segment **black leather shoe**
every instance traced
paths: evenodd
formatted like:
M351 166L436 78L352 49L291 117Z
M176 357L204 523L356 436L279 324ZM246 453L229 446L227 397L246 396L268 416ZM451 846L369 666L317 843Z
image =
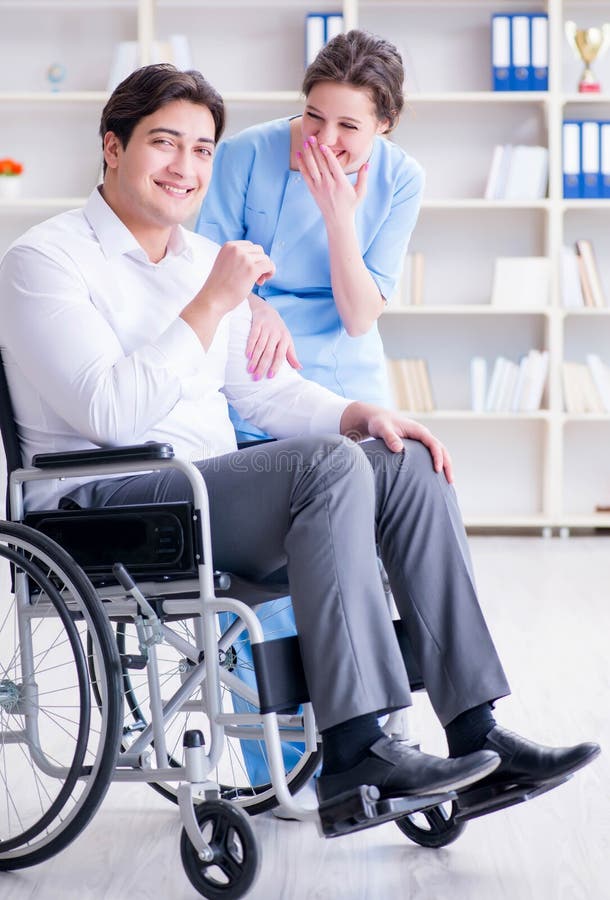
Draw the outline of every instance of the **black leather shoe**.
M555 748L544 746L528 740L511 731L496 725L488 734L484 746L485 750L494 751L500 756L501 762L495 771L477 786L513 784L517 785L542 784L564 778L586 765L600 754L600 746L595 743L583 743L568 747Z
M441 793L458 789L485 777L499 765L499 756L494 752L483 750L455 759L444 759L423 753L403 741L394 740L384 736L376 741L369 749L367 757L357 765L346 771L335 775L322 775L317 779L316 788L319 802L323 802L361 785L372 785L378 788L382 797L416 796Z

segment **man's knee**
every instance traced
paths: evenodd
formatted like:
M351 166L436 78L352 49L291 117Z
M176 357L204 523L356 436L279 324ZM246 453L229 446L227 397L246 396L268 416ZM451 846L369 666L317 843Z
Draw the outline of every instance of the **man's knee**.
M388 488L397 481L401 481L405 487L409 484L416 484L421 487L428 485L438 489L440 479L441 486L447 486L446 478L443 473L437 473L434 468L432 457L427 447L418 440L403 439L404 451L399 453L389 450L383 441L379 439L362 445L369 462L374 472L378 490L384 485Z
M340 435L323 435L307 441L307 449L303 458L303 474L313 480L318 490L340 485L343 492L352 492L374 496L374 476L366 456L359 445Z

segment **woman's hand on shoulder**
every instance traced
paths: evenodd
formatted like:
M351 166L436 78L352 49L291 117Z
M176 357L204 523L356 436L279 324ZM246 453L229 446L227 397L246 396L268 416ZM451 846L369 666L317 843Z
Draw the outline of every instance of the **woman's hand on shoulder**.
M315 137L311 136L303 143L303 149L296 154L299 169L327 224L335 222L339 223L352 218L358 205L366 194L368 163L363 164L358 171L356 184L352 185L342 167L332 151L325 144L318 144Z
M250 294L248 299L252 314L252 324L246 348L246 355L249 361L247 369L252 375L254 380L259 380L264 377L272 378L277 372L285 360L294 368L298 370L302 368L297 356L291 334L279 313L269 304L254 294Z

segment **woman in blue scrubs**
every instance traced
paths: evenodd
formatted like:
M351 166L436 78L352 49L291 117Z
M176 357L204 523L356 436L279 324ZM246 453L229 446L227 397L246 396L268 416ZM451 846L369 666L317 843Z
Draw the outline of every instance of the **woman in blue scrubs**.
M276 265L275 275L250 296L253 318L247 364L254 378L273 376L285 357L307 377L344 396L390 406L383 348L376 323L397 283L408 242L418 214L423 186L423 171L414 159L385 137L396 126L403 104L403 68L399 53L390 42L357 29L331 39L306 71L302 88L306 99L304 114L256 125L221 143L216 154L212 180L195 229L219 243L245 239L261 245ZM234 419L239 440L262 435L251 424ZM278 312L290 335L281 328L271 308Z
M277 267L274 275L250 297L253 320L245 361L254 378L273 377L285 358L305 376L341 395L387 406L390 402L383 349L376 322L394 290L419 209L423 187L423 171L416 161L384 137L396 126L403 104L403 67L399 53L390 42L356 29L330 40L306 71L302 89L306 99L303 115L275 120L246 130L222 142L216 151L212 179L195 229L221 244L231 240L248 240L261 245ZM286 598L266 605L262 624L273 626L272 638L294 633L294 616ZM264 752L251 741L242 742L244 761L253 784L264 784L269 778ZM231 411L238 440L245 441L263 437L263 432ZM251 665L250 647L245 642L240 649L241 663L235 673L248 682ZM303 750L302 745L283 743L285 768L293 768Z

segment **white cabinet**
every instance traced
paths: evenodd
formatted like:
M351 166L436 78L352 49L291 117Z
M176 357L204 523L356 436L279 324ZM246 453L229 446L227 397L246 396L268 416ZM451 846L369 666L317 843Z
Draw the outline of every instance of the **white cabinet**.
M425 256L423 305L385 313L380 324L389 357L426 357L438 410L423 417L450 447L456 466L458 491L469 526L610 527L610 514L594 513L596 504L610 505L610 415L567 416L563 411L561 365L564 358L581 363L593 351L610 364L610 314L606 309L567 311L560 305L559 256L561 245L583 237L593 241L606 291L610 295L610 201L563 201L562 191L561 128L562 118L610 118L610 52L593 66L607 92L590 98L576 92L582 64L574 58L563 35L563 20L573 18L579 26L599 25L610 16L608 2L473 0L261 0L0 0L0 156L15 157L26 165L20 199L0 200L0 251L25 228L59 210L81 204L97 178L101 158L97 128L115 47L121 41L137 41L142 63L152 59L153 43L179 33L187 35L194 63L226 97L229 134L258 121L299 111L304 59L304 20L307 12L342 9L347 28L357 25L392 39L403 53L407 75L407 104L394 138L422 163L428 173L425 200L410 248ZM550 37L550 88L547 93L492 93L489 50L491 13L547 11ZM469 411L469 362L473 356L518 358L532 347L550 351L550 374L540 411L528 414L475 414ZM549 195L542 201L512 203L482 199L494 146L520 143L548 146L550 154ZM550 304L527 310L498 310L489 305L494 262L498 256L548 256L553 270ZM47 72L54 62L64 66L66 76L53 93Z

